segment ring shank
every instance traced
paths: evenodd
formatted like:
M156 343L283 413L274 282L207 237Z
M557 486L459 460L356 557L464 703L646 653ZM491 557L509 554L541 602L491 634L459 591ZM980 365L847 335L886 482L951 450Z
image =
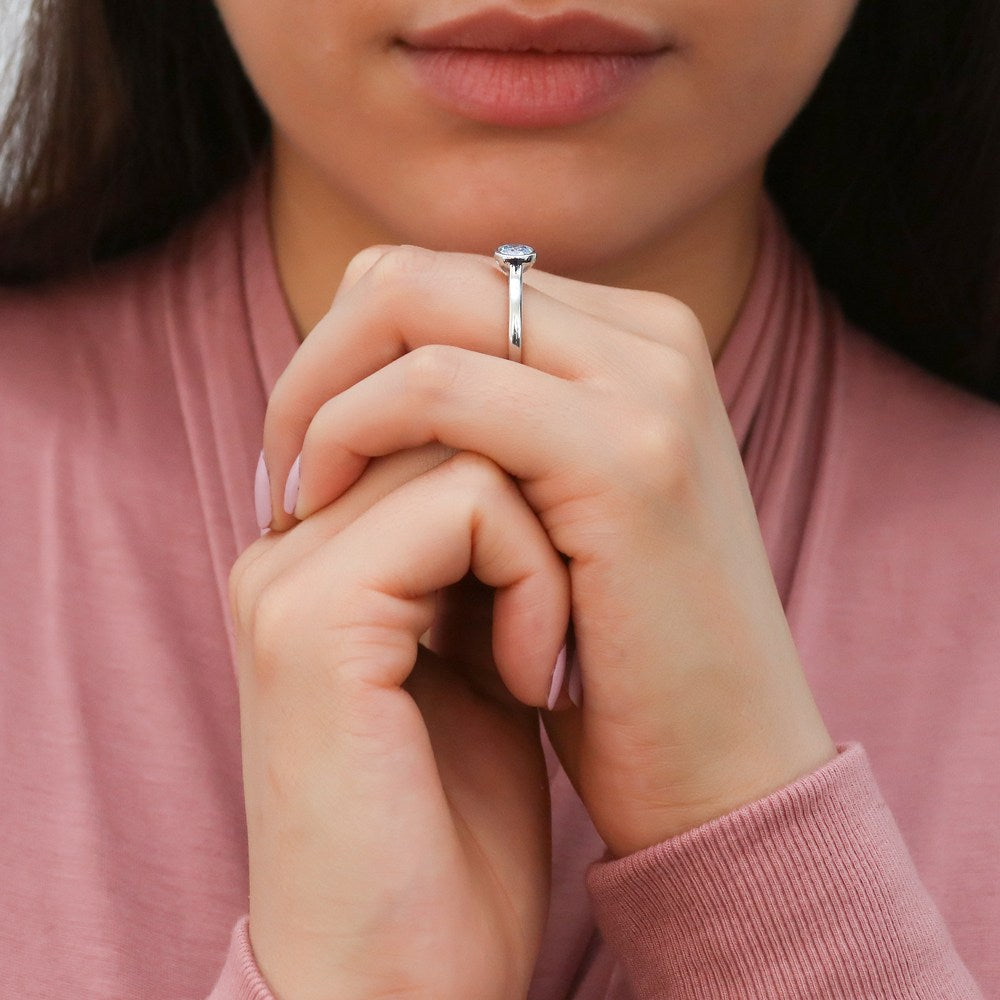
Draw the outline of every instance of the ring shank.
M521 362L522 344L522 307L523 285L523 266L513 262L509 267L508 281L509 299L508 346L508 359L517 362Z
M524 244L503 244L496 249L494 257L502 272L508 275L509 304L508 317L508 359L517 362L522 361L522 317L523 273L532 266L538 256L533 248Z

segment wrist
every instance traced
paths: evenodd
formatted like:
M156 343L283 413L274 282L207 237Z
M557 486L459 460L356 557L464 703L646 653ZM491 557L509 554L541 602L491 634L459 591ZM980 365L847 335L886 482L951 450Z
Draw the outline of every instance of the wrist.
M611 856L620 858L664 842L769 796L822 767L837 756L837 749L821 722L818 727L779 749L772 746L751 747L745 744L733 748L729 753L708 756L698 769L692 769L681 784L671 789L669 801L630 812L627 823L601 832Z

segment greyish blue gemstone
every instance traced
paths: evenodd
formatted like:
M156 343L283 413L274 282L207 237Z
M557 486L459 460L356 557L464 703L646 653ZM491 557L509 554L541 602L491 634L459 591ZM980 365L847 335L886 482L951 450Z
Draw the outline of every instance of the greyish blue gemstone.
M535 261L538 256L532 247L521 244L503 244L495 250L494 257L504 270L513 265L520 265L525 268L530 267Z

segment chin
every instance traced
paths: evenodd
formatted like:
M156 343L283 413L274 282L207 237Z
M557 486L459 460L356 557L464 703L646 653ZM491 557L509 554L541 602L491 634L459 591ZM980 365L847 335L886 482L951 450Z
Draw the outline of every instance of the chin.
M462 225L442 225L431 230L424 228L422 241L416 238L405 240L439 250L491 255L496 247L505 243L525 243L533 247L539 255L537 267L543 270L571 277L581 277L603 269L630 253L629 240L623 237L616 239L605 232L595 232L569 221L556 226L508 215L479 221L471 227L467 221Z
M400 214L397 206L390 226L398 236L397 241L425 246L430 249L490 255L497 246L506 243L528 243L539 253L538 268L572 277L583 277L604 270L632 253L664 226L661 219L654 220L652 208L631 204L627 198L608 191L589 197L581 197L581 184L557 193L539 185L509 193L484 192L472 185L464 189L455 185L450 189L467 191L436 202L432 210ZM424 198L411 198L401 203L426 206L430 203Z

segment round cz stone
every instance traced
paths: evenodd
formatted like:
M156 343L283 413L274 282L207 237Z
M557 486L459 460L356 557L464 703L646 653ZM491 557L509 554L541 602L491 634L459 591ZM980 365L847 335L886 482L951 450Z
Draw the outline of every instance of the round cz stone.
M521 244L504 244L497 248L494 254L495 258L502 267L509 267L515 265L520 265L525 268L530 266L535 262L537 255L532 247Z

